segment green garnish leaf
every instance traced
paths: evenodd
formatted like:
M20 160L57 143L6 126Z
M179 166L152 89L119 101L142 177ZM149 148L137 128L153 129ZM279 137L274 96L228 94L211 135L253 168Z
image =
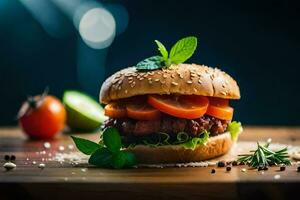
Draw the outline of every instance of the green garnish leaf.
M83 153L87 155L90 155L102 147L101 145L91 141L81 138L73 136L70 137L73 139L73 140L77 148Z
M155 41L156 45L157 43L158 49L160 52L162 56L164 61L167 61L168 59L168 52L165 47L160 41L156 40Z
M123 168L126 163L126 156L125 152L119 151L121 152L118 152L114 154L113 153L112 159L112 163L111 163L114 168L118 169Z
M238 136L243 130L241 123L242 122L238 122L234 121L230 123L227 128L227 131L229 131L231 135L231 139L235 141L237 140Z
M105 145L110 151L114 153L119 152L121 147L122 147L121 138L119 134L117 129L115 128L108 128L104 130L103 135L103 141Z
M137 164L137 160L136 157L133 153L129 152L124 152L126 156L125 168L126 167L131 167Z
M136 65L136 68L139 70L153 70L158 69L162 67L162 63L163 59L161 56L153 56L148 58L147 58L144 60L140 62Z
M261 167L263 168L272 165L277 165L282 164L287 165L291 165L291 163L289 159L287 148L283 148L283 149L277 151L273 151L269 149L268 149L270 142L266 142L268 143L265 145L261 145L258 141L257 143L257 149L255 150L250 151L250 154L245 154L239 155L238 162L242 162L246 163L249 167L256 168Z
M101 167L108 168L112 166L111 162L112 160L112 153L106 148L102 148L97 150L90 156L88 163L99 167Z
M165 67L168 67L173 64L179 64L184 62L192 56L197 46L197 38L192 36L191 36L184 38L175 43L171 49L170 54L168 52L166 48L160 41L156 40L155 41L158 47L158 49L161 54L161 56L153 56L145 59L137 64L136 67L137 70L153 70Z
M197 46L197 38L192 36L188 37L187 37L180 40L171 48L170 54L169 56L172 64L177 64L185 62L188 59L192 56Z

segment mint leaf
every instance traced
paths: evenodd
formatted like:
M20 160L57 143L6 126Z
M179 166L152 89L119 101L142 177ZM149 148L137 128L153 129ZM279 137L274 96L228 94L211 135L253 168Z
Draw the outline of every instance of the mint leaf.
M160 56L154 56L150 57L140 62L136 65L136 68L139 70L153 70L158 69L162 67L162 62L163 58Z
M89 164L95 165L95 166L107 168L111 167L112 153L106 148L102 148L97 150L91 155L91 157L89 159Z
M168 52L165 47L160 41L156 40L155 41L156 45L157 43L158 49L160 52L162 56L164 61L167 61L168 59Z
M126 157L125 166L126 167L131 167L137 164L137 160L134 154L130 152L124 152Z
M235 140L233 141L237 140L238 136L243 130L241 123L242 122L238 122L234 121L230 123L227 128L227 131L229 131L231 135L232 140Z
M103 140L105 145L108 149L109 150L114 153L120 151L121 145L122 147L121 138L119 134L117 129L115 128L108 128L104 130L103 135Z
M123 168L126 162L126 154L124 152L120 151L120 152L113 154L112 158L112 162L111 163L114 168L118 169Z
M73 140L77 148L83 153L87 155L90 155L102 146L94 142L81 138L73 136L70 137L73 139Z
M192 56L197 46L197 38L192 36L181 39L177 42L171 49L169 57L171 64L177 64L185 62L188 59Z

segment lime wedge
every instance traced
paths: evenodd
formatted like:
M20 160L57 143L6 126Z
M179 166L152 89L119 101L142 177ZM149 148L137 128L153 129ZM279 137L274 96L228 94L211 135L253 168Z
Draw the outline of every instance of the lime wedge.
M87 95L77 91L68 90L70 91L65 91L63 97L63 102L66 108L67 114L67 123L69 127L73 130L80 131L86 131L86 132L95 130L100 127L100 125L108 118L104 115L104 111L100 104L96 102L96 101Z

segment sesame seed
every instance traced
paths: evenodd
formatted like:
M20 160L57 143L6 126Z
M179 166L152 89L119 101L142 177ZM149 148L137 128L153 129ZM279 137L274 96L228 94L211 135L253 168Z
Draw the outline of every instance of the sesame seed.
M222 95L226 95L227 93L223 91L221 93Z
M132 77L128 77L128 80L132 80L134 78Z
M167 74L163 74L163 78L167 78Z
M127 94L128 92L128 90L123 91Z
M179 76L182 80L184 78L183 74L180 74Z
M133 82L130 86L133 88L135 86L135 82Z
M197 75L195 73L191 73L190 75L191 77L195 77Z
M160 79L155 79L155 82L158 82L159 80Z
M165 84L167 82L163 80L159 81L163 84Z
M171 77L174 78L176 76L173 74L171 74Z
M139 80L143 80L145 78L142 77L140 78L139 79Z
M177 86L178 84L178 83L173 81L172 83L171 81L171 84Z
M197 89L195 88L192 89L196 92L197 92Z
M241 172L242 170L242 172L246 172L246 168L242 168Z
M153 84L152 83L151 79L149 82L148 80L149 84Z
M200 72L197 73L198 76L202 76Z
M199 79L198 82L200 84L202 84L202 80Z
M119 85L118 90L121 90L121 86L120 87Z
M187 81L188 84L192 84L193 82L190 80Z

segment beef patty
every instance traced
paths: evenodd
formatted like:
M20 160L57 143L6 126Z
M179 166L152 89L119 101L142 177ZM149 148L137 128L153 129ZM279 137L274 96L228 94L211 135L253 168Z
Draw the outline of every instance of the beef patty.
M111 118L106 121L103 128L109 127L113 127L117 128L120 132L120 134L126 136L126 135L143 136L148 135L159 132L163 132L169 134L176 134L179 132L187 132L190 136L195 137L200 136L206 129L210 134L212 136L223 133L225 132L230 121L222 120L209 116L203 116L203 117L191 120L173 117L165 115L160 119L151 121L139 120L129 119L131 118L113 119Z

